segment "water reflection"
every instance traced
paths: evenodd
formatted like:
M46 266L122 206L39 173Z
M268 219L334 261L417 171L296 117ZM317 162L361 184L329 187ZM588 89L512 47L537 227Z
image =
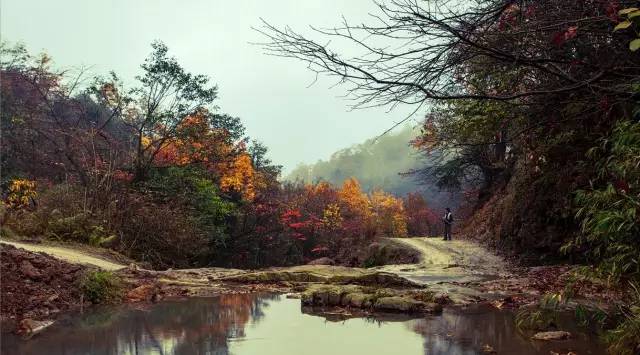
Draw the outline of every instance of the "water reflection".
M44 333L26 341L9 334L3 334L1 349L3 354L216 354L255 354L266 355L307 354L350 354L440 354L463 355L480 354L483 346L488 343L501 354L549 354L550 350L562 352L575 351L580 354L599 354L603 351L587 337L578 335L577 340L558 343L533 343L513 329L513 314L479 306L465 311L447 310L443 315L417 319L394 316L371 318L344 319L334 314L323 317L301 313L299 300L294 300L275 295L248 295L244 294L182 301L167 301L155 305L113 307L66 318Z
M98 355L129 354L228 354L229 339L245 337L245 325L250 321L257 323L264 317L263 311L271 300L278 299L277 295L259 295L240 294L213 298L191 299L187 301L168 301L153 305L145 305L112 307L94 310L81 316L70 316L62 319L52 328L30 340L25 341L8 334L3 334L2 354L94 354Z
M508 354L529 355L558 353L565 354L571 351L580 354L605 354L604 350L600 344L596 343L597 336L588 334L571 322L568 318L561 322L562 329L568 330L573 334L574 338L568 341L547 342L533 341L529 337L533 334L523 334L515 329L515 315L510 311L501 311L489 306L473 306L465 309L455 310L448 309L440 316L417 320L407 325L414 331L422 335L424 339L424 354L476 355L487 345L496 350L498 354Z

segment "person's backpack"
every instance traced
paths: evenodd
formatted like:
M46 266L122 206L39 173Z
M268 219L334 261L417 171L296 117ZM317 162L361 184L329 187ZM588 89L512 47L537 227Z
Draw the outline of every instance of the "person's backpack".
M448 212L446 215L446 220L450 225L453 221L453 217L451 212Z

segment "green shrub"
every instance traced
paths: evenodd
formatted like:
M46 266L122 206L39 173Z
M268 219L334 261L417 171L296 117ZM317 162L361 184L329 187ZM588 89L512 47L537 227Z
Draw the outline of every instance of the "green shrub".
M112 239L113 235L105 225L106 221L99 219L95 212L86 207L86 199L81 186L66 184L59 184L39 192L37 200L37 208L11 211L6 221L6 227L12 230L17 235L32 238L43 238L86 243L98 246L103 244L107 240Z
M186 214L192 219L208 238L212 246L225 245L228 238L228 221L236 215L236 205L223 199L218 188L211 180L204 171L195 168L171 167L171 168L154 170L149 179L141 187L143 191L151 193L157 200L164 201L170 200L182 203Z
M603 339L608 346L608 350L610 354L629 355L637 354L640 349L640 291L637 285L631 283L632 295L631 303L621 309L622 319L615 328L608 331L604 334Z
M584 251L596 265L600 274L612 284L619 282L621 278L640 278L640 244L637 239L640 234L640 166L640 123L622 121L615 126L610 136L601 139L599 145L589 150L588 156L591 160L588 164L594 164L597 173L590 189L577 191L575 201L578 208L577 217L581 224L582 234L562 248L567 253L575 249Z
M108 271L88 271L83 277L80 282L80 289L85 299L95 304L110 303L116 303L121 300L123 293L123 285L120 277Z
M567 300L563 293L553 293L551 294L547 294L542 298L538 304L532 307L522 308L516 315L516 327L520 330L545 330L558 325L559 321L559 315L561 307L565 305Z
M388 246L383 246L378 248L372 248L369 255L365 259L363 262L363 267L368 268L372 267L381 266L387 264L388 254Z

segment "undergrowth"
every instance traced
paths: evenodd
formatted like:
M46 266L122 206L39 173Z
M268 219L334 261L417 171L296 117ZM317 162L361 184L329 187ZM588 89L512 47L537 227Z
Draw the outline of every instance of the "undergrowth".
M124 289L122 281L120 277L109 271L88 271L83 277L80 282L80 289L85 299L93 304L116 303L122 299Z

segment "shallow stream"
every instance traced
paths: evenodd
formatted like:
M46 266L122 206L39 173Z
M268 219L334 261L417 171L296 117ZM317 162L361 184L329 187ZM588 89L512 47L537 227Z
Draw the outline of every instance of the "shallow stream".
M412 318L391 315L372 318L358 318L344 319L338 315L324 315L308 314L309 310L302 310L298 299L289 299L282 295L236 294L216 297L165 301L150 305L127 305L99 308L80 314L65 315L50 328L26 341L9 333L2 334L1 354L64 354L68 355L85 354L99 355L116 354L198 354L321 355L430 354L470 355L483 354L483 349L487 344L500 354L526 355L575 352L580 355L605 353L593 335L582 333L573 327L563 328L574 335L572 340L549 342L534 341L515 330L513 312L485 306L474 306L461 309L446 309L442 315Z

